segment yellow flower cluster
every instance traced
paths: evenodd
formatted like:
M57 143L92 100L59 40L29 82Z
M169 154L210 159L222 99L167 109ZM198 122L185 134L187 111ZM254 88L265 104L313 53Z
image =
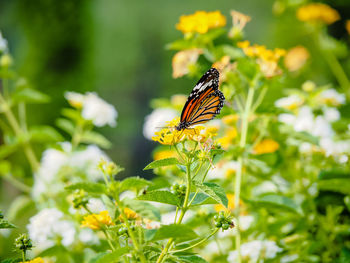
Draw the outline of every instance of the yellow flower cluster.
M192 140L198 141L200 136L203 137L203 133L202 135L201 132L205 128L203 126L199 126L188 129L186 129L179 131L174 128L179 124L180 120L178 117L172 120L173 121L168 122L167 127L158 132L155 133L156 136L152 137L152 140L156 141L164 145L173 145L178 143L186 139L186 138ZM207 137L210 134L206 134ZM200 141L203 139L204 138L201 138Z
M256 58L259 65L262 73L267 77L272 77L281 74L281 70L278 65L279 59L286 55L286 51L284 49L276 48L272 50L267 49L265 46L256 44L251 46L249 41L245 41L239 42L238 41L237 46L242 49L245 54L250 57Z
M226 25L226 18L218 11L209 12L201 11L196 11L194 14L181 16L179 22L176 26L176 28L184 33L194 33L196 32L202 34L207 33L209 29L215 28L222 27Z
M129 208L125 207L124 209L124 213L128 219L136 219L138 217L137 213L136 213L132 210ZM123 219L121 215L120 214L119 218L122 222L123 220Z
M339 20L340 16L338 12L334 9L327 5L322 3L311 3L301 7L297 10L297 17L300 21L307 22L319 22L327 24L331 24Z
M23 262L20 263L44 263L45 262L43 258L39 257L35 258L31 260Z
M114 223L109 215L108 211L103 211L99 213L101 214L93 214L85 216L82 222L82 227L87 227L94 230L98 230L103 228L105 226L109 226L114 225Z
M254 154L261 155L259 154L272 153L278 150L279 148L279 144L275 141L271 139L264 139L254 147Z

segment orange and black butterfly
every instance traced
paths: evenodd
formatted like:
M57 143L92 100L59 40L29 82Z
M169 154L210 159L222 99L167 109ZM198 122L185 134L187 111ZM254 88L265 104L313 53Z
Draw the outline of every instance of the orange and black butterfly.
M224 104L225 98L222 92L218 89L219 83L219 73L217 69L211 68L202 76L193 89L188 98L186 102L182 111L181 116L180 123L175 127L177 131L183 130L193 125L204 123L214 118L218 114L219 114Z

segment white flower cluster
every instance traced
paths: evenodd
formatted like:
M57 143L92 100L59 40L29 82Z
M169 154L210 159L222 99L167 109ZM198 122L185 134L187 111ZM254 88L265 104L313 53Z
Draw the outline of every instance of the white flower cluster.
M66 142L62 144L63 150L53 149L47 149L43 154L41 161L40 167L37 173L34 177L34 185L32 189L32 195L34 199L39 199L43 193L48 193L51 195L62 191L65 186L59 175L65 169L70 172L79 172L85 176L87 180L94 181L101 179L103 175L97 168L98 162L102 159L109 160L108 156L99 148L95 145L90 145L85 148L87 149L76 151L71 151L71 147L70 143ZM73 180L78 178L72 176L71 179Z
M0 34L0 52L6 52L8 48L8 43L6 39L4 38L3 37L1 31Z
M241 247L241 255L244 260L244 262L254 263L258 262L259 259L271 259L276 257L278 253L282 251L283 249L277 246L276 242L272 241L265 240L261 241L259 240L255 240L242 244ZM228 258L228 262L237 262L237 251L232 251L231 253L230 251Z
M307 132L316 137L319 138L319 144L321 149L325 152L326 156L332 156L340 162L346 162L350 153L350 140L335 141L335 132L332 127L332 123L340 119L340 114L336 107L322 107L322 115L315 116L310 106L303 106L298 109L297 114L287 113L283 113L278 116L279 121L288 125L292 126L295 131L300 132ZM318 100L327 105L338 106L345 103L345 97L343 94L339 94L335 89L329 89L321 92L318 96ZM296 99L290 99L294 95L278 100L275 105L284 108L288 108L291 104L296 102ZM311 151L314 147L309 143L306 142L301 144L299 148L301 153L306 153Z
M171 121L173 119L177 116L177 112L174 110L170 108L160 108L153 110L152 113L146 116L143 128L143 133L144 137L150 140L151 140L154 135L155 137L155 132L159 131L163 127L165 127L167 121Z
M71 105L77 107L82 108L82 117L87 120L91 120L95 126L100 127L107 125L114 126L116 125L116 119L118 114L114 106L101 99L97 94L93 92L89 92L84 95L79 93L73 92L66 92L65 97Z
M29 219L29 223L27 227L29 235L34 244L35 248L39 250L43 250L52 246L55 244L57 239L61 240L62 245L66 246L70 246L74 241L76 230L73 223L69 221L64 219L64 214L56 208L45 208L37 214Z

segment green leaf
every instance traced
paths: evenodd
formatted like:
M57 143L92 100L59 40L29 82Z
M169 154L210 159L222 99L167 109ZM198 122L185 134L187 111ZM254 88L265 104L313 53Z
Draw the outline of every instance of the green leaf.
M0 160L0 175L6 175L10 173L11 169L11 162L10 162L6 160L2 160L1 162ZM14 175L9 175L12 176Z
M126 190L134 190L138 191L148 186L152 185L152 182L146 180L140 177L129 177L125 179L120 183L120 192L122 192Z
M198 193L193 201L191 205L193 206L196 205L215 204L218 202L214 200L214 199L203 193ZM189 199L192 200L194 193L191 193Z
M289 212L300 214L302 214L301 210L293 200L287 197L276 194L269 194L258 197L257 199L251 200L256 206L260 207L264 207L268 209L271 208L275 208Z
M228 200L224 190L222 187L214 183L203 183L203 184L197 181L194 181L195 186L201 191L206 194L210 196L212 198L218 203L219 203L223 204L226 208L228 205Z
M20 144L18 143L12 143L14 144L10 144L2 145L0 147L0 159L3 159L7 157L16 151L20 146Z
M154 190L156 191L151 191L137 197L138 200L149 201L151 201L179 206L180 205L180 201L178 197L174 194L168 191L162 190Z
M117 206L111 199L111 198L104 194L103 195L102 193L101 198L106 207L108 212L111 217L116 216L118 214L117 211Z
M179 262L190 263L208 263L207 261L200 257L196 255L180 255L182 256L178 256L178 259L181 261Z
M104 184L89 182L78 182L80 183L75 183L71 185L65 187L66 190L83 190L89 193L93 193L97 194L106 193L106 187Z
M340 178L346 179L350 179L350 172L349 170L339 169L331 169L329 170L322 170L319 174L318 179L321 180L338 179L342 179Z
M92 131L87 131L83 133L81 137L81 142L89 144L95 144L103 148L110 148L111 146L111 144L109 140L102 135L96 132Z
M345 247L345 245L341 250L339 261L339 263L350 263L350 249Z
M89 263L104 263L115 262L119 262L120 257L121 257L129 252L130 248L128 247L123 247L111 252L104 252L97 254L94 258L89 261Z
M148 238L148 241L154 241L172 238L176 239L178 242L179 240L184 241L191 240L197 238L198 236L191 228L185 225L173 224L170 225L164 225L155 231L150 231L148 232L152 234L146 234L146 238Z
M56 120L56 126L63 130L64 131L71 135L74 133L75 129L74 124L73 125L72 121L66 119L60 118Z
M16 228L16 226L6 220L2 219L0 219L0 229Z
M130 199L126 198L122 200L123 203L132 210L134 211L142 217L147 218L151 220L160 221L161 217L159 210L154 206L149 203L138 200Z
M338 192L343 194L350 195L350 178L337 178L333 179L321 180L317 183L318 185L319 190L329 191Z
M47 95L39 91L29 88L23 88L25 89L18 90L13 94L12 98L15 103L21 102L32 103L46 103L50 101L50 97Z
M35 210L35 204L33 200L29 196L25 195L21 195L17 197L11 202L11 204L6 213L9 220L11 221L24 216L24 215L30 211L31 211Z
M180 164L177 158L173 158L173 157L171 158L167 158L154 161L147 165L144 169L145 170L152 169L165 166Z
M2 260L1 263L15 263L22 262L22 258L9 258Z
M183 50L188 49L195 48L195 43L192 41L187 40L189 39L180 39L178 40L177 40L168 44L166 44L165 48L169 50Z
M50 126L33 126L35 127L31 127L29 131L30 139L31 141L38 142L56 142L63 141L64 139L59 132L55 131L57 130Z

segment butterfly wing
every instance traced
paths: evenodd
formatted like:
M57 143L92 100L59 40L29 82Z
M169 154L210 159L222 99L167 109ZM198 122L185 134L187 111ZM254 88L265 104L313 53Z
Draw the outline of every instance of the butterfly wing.
M218 90L219 78L219 72L215 68L211 68L205 73L197 83L190 94L186 102L181 115L181 123L186 124L185 127L195 124L203 123L214 118L220 111L223 105L225 99L223 94Z

